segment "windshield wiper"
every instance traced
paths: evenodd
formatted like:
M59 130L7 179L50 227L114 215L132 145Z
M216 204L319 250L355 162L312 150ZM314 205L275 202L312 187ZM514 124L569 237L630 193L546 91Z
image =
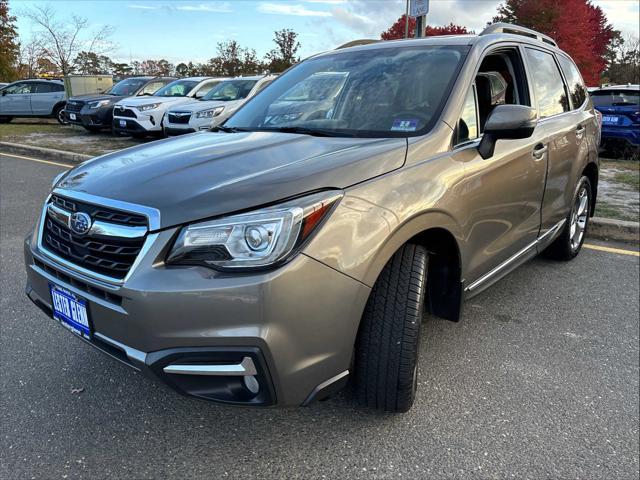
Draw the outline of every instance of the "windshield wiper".
M275 131L285 133L293 133L302 134L321 137L352 137L355 135L342 132L337 132L333 130L313 128L298 126L291 126L287 127L269 128L260 129L266 131Z
M236 127L228 127L223 125L219 125L217 126L212 128L211 131L216 132L221 131L227 133L234 133L250 131L248 129L244 129Z

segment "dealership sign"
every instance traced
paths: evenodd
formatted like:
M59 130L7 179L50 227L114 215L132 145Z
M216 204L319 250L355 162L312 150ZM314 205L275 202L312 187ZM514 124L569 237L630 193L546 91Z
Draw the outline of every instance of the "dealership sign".
M409 15L412 17L418 17L423 16L428 14L429 8L429 0L410 0L410 11Z

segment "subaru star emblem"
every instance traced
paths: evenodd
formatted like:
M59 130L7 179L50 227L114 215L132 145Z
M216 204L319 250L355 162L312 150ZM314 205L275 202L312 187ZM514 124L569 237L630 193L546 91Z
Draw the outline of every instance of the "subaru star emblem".
M72 231L77 234L82 235L86 234L90 230L92 222L91 217L87 213L81 212L77 212L72 214L69 221L69 225Z

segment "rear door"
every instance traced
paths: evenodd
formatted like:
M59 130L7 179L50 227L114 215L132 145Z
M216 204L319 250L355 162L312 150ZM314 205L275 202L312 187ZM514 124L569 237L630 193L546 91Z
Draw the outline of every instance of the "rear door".
M4 89L0 98L0 115L31 115L32 111L30 101L30 96L32 88L32 82L19 82Z
M590 115L585 109L586 101L586 94L582 93L582 80L578 73L576 77L566 64L566 74L571 75L573 86L580 84L575 90L575 106L572 110L571 92L565 83L560 67L553 53L546 50L527 46L525 52L528 70L532 79L534 97L539 116L539 125L544 128L549 137L548 150L548 172L541 213L541 236L566 218L569 212L576 182L580 172L575 171L587 162L582 157L590 155L586 132Z
M58 83L52 82L46 82L42 81L33 83L31 98L31 104L32 114L37 115L50 115L52 112L55 105L64 98L64 87Z

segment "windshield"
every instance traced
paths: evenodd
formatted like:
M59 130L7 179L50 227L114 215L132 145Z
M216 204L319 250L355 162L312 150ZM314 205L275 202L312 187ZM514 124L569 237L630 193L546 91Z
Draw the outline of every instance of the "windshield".
M176 80L166 85L155 93L154 96L174 97L183 97L187 95L199 82L194 80Z
M117 83L110 88L106 93L110 95L123 96L133 96L142 86L148 82L144 79L126 79Z
M640 91L636 90L599 90L591 93L592 101L595 106L613 106L640 105Z
M202 98L202 100L230 101L242 99L248 96L254 86L257 82L257 80L230 80L228 81L223 81L217 85Z
M422 134L433 126L448 95L468 47L444 46L392 47L330 54L312 58L295 66L250 101L225 123L225 127L240 130L276 130L325 135L367 137L392 137Z

